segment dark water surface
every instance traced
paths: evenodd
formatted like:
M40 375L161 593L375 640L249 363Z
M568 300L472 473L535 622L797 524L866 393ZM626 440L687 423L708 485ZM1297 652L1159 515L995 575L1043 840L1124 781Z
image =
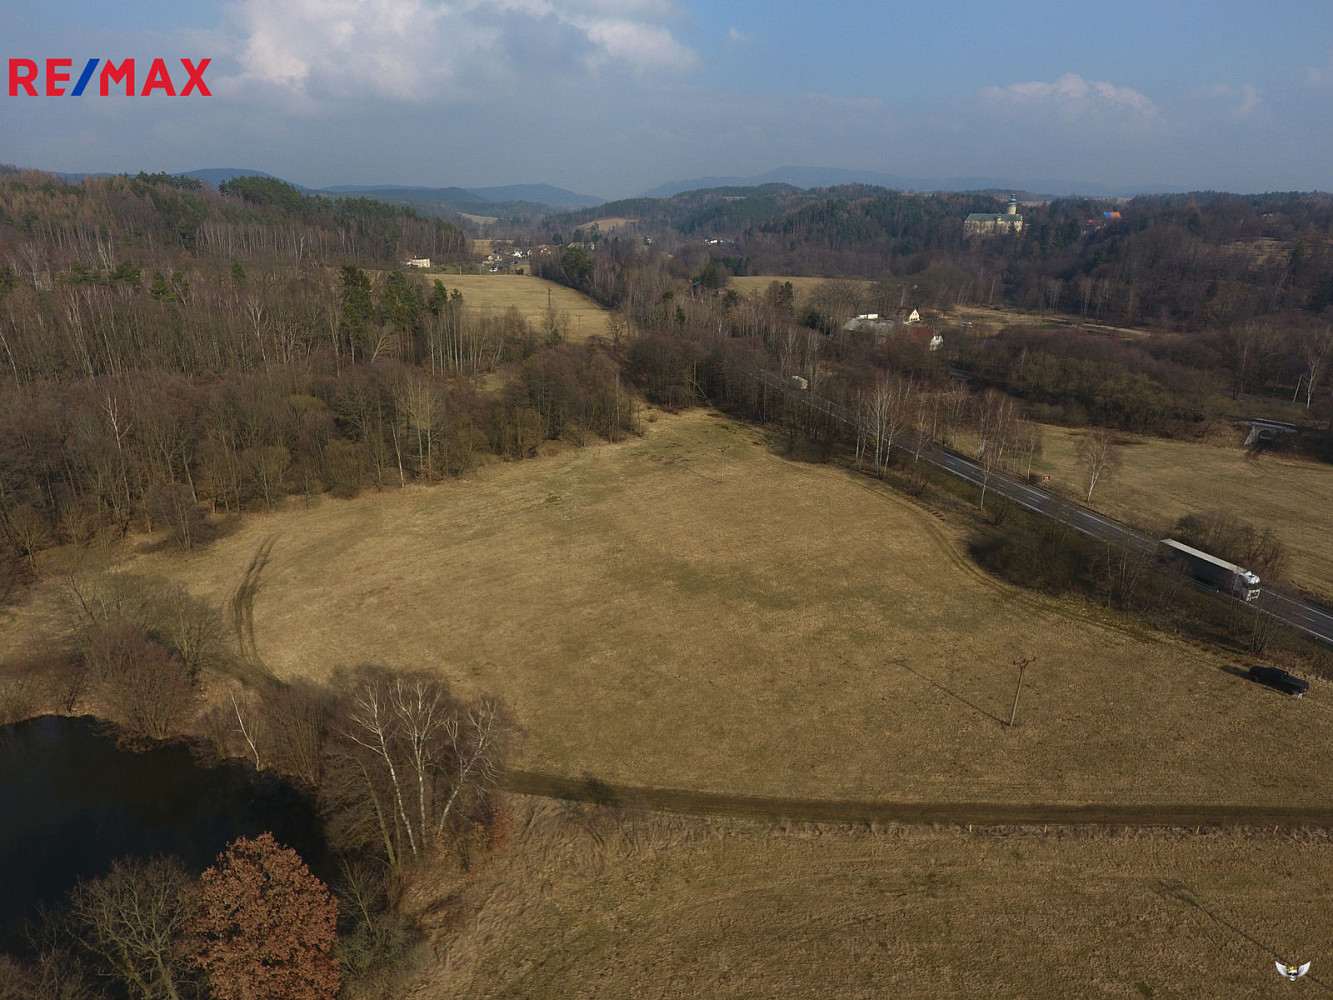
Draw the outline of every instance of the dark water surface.
M327 867L327 855L314 805L290 784L238 762L203 768L185 746L160 746L144 752L123 751L95 719L47 716L0 728L0 941L18 918L33 915L38 903L58 904L78 880L103 874L115 858L175 854L194 872L210 866L229 841L269 830L280 843L296 849L318 875Z

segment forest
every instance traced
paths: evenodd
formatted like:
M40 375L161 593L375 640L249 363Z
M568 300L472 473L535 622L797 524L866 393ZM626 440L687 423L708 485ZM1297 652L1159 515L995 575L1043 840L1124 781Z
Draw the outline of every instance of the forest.
M465 314L460 292L407 276L397 265L405 255L465 263L470 243L456 226L376 202L310 197L276 181L247 177L213 190L163 175L91 179L72 186L42 175L13 174L0 181L0 528L5 539L2 594L29 578L44 547L124 534L132 523L163 527L186 549L211 536L215 515L271 507L288 494L352 496L360 489L459 474L484 453L526 458L548 437L623 434L634 414L618 385L616 364L604 351L564 342L557 317L537 331L516 312ZM471 380L504 364L514 370L501 391L480 395Z

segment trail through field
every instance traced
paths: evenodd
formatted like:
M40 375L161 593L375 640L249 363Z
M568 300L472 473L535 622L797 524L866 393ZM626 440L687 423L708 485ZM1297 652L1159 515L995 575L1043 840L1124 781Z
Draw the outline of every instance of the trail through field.
M504 789L520 794L696 816L722 816L761 820L826 823L898 823L916 825L1032 826L1037 825L1130 827L1160 826L1164 827L1333 828L1333 809L1225 804L1157 804L950 802L925 802L777 797L695 791L684 789L639 787L608 783L589 776L579 778L512 770L505 776Z

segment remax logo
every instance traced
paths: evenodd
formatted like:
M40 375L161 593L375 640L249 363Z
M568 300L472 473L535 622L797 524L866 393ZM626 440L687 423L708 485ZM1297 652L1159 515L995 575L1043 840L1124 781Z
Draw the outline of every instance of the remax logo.
M179 91L163 58L154 58L143 81L142 89L136 91L136 64L133 58L122 59L119 64L112 60L88 59L72 88L65 87L71 80L73 60L68 58L48 58L42 61L11 57L8 61L8 95L13 98L21 95L37 97L82 96L97 74L97 95L104 97L117 95L147 97L159 92L167 96L212 96L202 76L211 62L210 58L200 59L197 66L191 59L179 59L186 76ZM98 65L103 64L99 74Z

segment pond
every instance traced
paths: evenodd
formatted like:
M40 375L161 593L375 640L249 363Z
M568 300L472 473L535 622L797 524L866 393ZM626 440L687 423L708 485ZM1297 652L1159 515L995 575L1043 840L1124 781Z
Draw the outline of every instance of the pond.
M0 728L0 922L0 944L5 944L20 919L34 914L40 902L55 906L79 880L103 874L115 858L174 854L196 873L211 864L229 841L269 830L280 843L294 848L318 874L327 872L327 853L314 803L291 784L238 761L203 767L186 746L158 746L140 753L122 749L98 719L47 716Z

